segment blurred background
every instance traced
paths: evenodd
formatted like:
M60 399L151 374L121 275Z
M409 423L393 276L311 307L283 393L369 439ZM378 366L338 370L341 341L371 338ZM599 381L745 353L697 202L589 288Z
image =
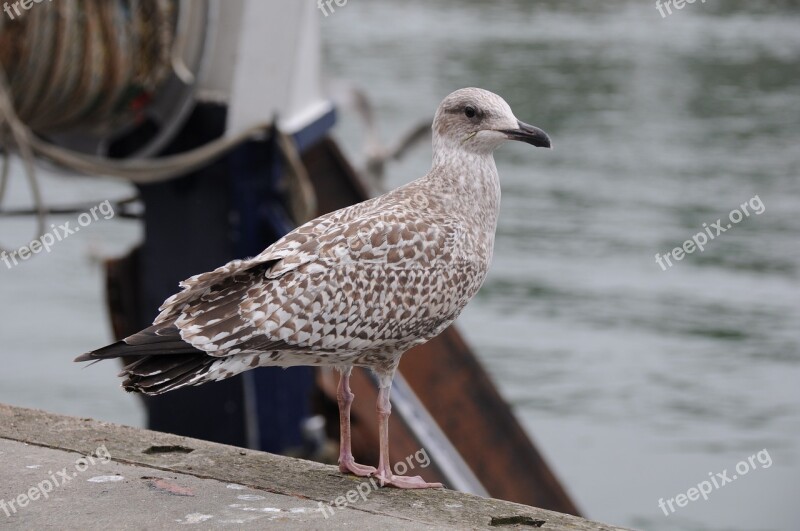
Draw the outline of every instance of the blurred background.
M620 525L653 530L792 530L800 527L797 493L800 486L800 181L800 5L791 1L695 2L663 18L652 2L491 1L352 0L325 13L313 9L321 48L322 90L338 109L333 135L354 167L365 168L369 145L379 138L388 145L431 118L440 99L459 87L478 86L502 95L520 119L546 130L555 143L553 152L509 144L495 153L504 193L493 266L483 289L456 323L528 433L585 517ZM120 391L114 363L79 368L71 358L112 341L99 258L122 255L144 237L140 221L119 218L94 224L40 256L11 269L0 263L0 402L140 426L146 423L140 401ZM71 176L39 169L44 204L93 204L134 194L131 184ZM663 272L654 255L664 254L757 194L766 207ZM766 448L773 461L667 517L658 506L659 498L671 498ZM431 150L426 137L397 161L388 161L375 187L393 188L427 172ZM19 160L13 157L3 209L30 207L31 199ZM0 241L7 246L24 245L36 229L30 217L0 217ZM374 106L374 130L370 132L346 91L357 86Z

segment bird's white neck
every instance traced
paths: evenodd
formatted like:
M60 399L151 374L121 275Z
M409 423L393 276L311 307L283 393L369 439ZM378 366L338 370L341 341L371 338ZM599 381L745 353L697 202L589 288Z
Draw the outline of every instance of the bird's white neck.
M476 153L450 146L434 146L433 164L428 176L435 187L461 199L468 201L467 206L495 212L499 209L500 193L500 186L498 173L492 153Z
M463 220L466 226L472 228L471 233L467 236L469 245L486 259L490 260L499 211L501 193L498 173L492 153L481 154L458 149L435 149L443 146L435 146L432 168L427 177L430 188L441 198L443 206L450 216Z

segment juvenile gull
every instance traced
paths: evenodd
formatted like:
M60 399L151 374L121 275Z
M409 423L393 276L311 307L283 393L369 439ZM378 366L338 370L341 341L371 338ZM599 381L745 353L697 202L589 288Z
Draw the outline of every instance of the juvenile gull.
M395 475L390 468L388 432L391 383L403 352L438 335L455 320L483 283L491 260L500 200L500 185L492 151L509 138L549 149L551 140L542 130L518 121L505 101L493 93L477 88L465 88L448 95L438 107L433 124L433 165L427 175L386 194L322 216L295 229L254 258L233 261L213 271L190 278L179 285L184 289L166 300L152 326L121 341L76 358L78 362L130 356L135 358L121 373L125 390L153 395L186 386L224 379L258 366L328 365L340 372L337 394L340 413L340 470L362 476L375 475L382 484L403 488L441 487L439 483L427 483L420 478ZM351 454L350 409L354 396L348 384L353 366L370 368L378 376L379 468L357 464Z

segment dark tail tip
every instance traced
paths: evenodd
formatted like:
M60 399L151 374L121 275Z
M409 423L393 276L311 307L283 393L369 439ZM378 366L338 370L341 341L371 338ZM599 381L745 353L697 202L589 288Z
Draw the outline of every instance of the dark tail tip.
M83 362L90 361L94 359L92 356L93 352L88 352L77 357L72 361L75 362Z
M108 359L120 357L129 354L129 345L123 341L117 341L117 342L102 348L81 355L74 359L75 362L98 361L104 359Z

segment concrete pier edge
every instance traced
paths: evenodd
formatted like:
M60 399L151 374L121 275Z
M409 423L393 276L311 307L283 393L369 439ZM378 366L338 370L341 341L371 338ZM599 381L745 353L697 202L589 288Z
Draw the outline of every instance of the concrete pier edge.
M342 475L336 467L308 461L84 418L76 418L35 410L0 404L0 440L15 441L38 447L88 456L103 446L114 463L238 485L257 491L304 501L310 507L318 507L320 502L336 512L326 518L320 510L309 510L301 515L292 515L292 522L299 528L329 529L355 525L365 517L384 519L387 527L408 528L422 525L438 528L481 529L536 528L551 530L596 530L615 531L623 528L590 521L577 517L495 499L484 498L445 489L426 490L370 489L369 494L344 507L337 507L334 502L364 483L365 479ZM4 454L0 464L0 477L8 485L6 478L21 466ZM38 504L36 516L39 524L45 523L47 504ZM113 490L105 491L111 504L125 504L125 499L114 500ZM5 500L25 492L24 488L18 492L4 492ZM64 466L74 462L76 456L64 456ZM156 508L143 507L142 518ZM200 523L205 527L214 527L213 520ZM8 517L0 511L0 523ZM70 496L66 486L61 496ZM93 529L89 520L83 528Z

